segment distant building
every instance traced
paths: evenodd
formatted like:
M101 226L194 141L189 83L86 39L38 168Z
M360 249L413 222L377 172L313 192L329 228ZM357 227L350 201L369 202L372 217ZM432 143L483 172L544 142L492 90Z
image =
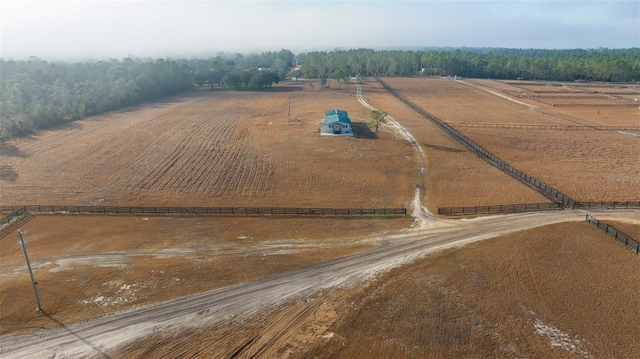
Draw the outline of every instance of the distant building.
M351 121L348 116L347 112L342 110L336 109L333 109L325 111L325 120L320 123L321 129L321 135L330 135L349 136L353 136Z

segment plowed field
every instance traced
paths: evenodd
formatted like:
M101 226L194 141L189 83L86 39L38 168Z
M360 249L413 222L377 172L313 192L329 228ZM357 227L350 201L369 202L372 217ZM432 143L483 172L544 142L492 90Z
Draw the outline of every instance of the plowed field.
M370 131L359 124L360 138L333 138L319 135L318 128L327 108L341 108L349 111L353 122L363 124L369 114L348 91L301 91L296 87L283 87L280 92L214 92L203 90L138 108L133 108L77 122L69 128L47 131L34 137L3 144L1 157L6 173L1 180L0 204L145 205L200 206L347 207L406 207L413 193L412 176L416 165L411 146L384 131L378 140L372 140ZM287 116L291 102L291 115Z

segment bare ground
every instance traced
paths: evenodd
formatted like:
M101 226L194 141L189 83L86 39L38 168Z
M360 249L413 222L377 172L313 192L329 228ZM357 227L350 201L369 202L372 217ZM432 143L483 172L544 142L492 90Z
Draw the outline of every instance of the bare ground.
M366 133L357 138L320 137L318 129L327 108L341 108L349 111L354 122L364 122L368 113L347 91L296 91L288 92L213 92L203 90L137 108L132 108L77 122L73 128L46 131L34 137L5 143L1 155L2 163L13 175L0 181L0 203L7 204L125 205L321 207L403 207L413 192L410 173L415 167L411 146L384 131L376 141ZM291 104L291 122L287 115L289 100Z
M358 103L352 88L341 90L298 90L270 95L201 93L83 121L73 128L45 132L34 138L4 144L0 156L3 161L0 198L2 204L66 201L70 204L203 205L393 206L410 204L415 186L426 186L429 209L438 206L543 202L544 198L469 153L372 82L364 83L366 101L396 117L416 138L427 154L427 171L419 171L419 159L412 147L389 128L374 142L368 134L356 139L326 139L317 134L317 124L325 108L346 108L354 121L365 121L368 111ZM29 250L36 261L41 289L56 298L47 318L34 314L32 298L24 267L14 233L0 239L3 246L0 276L0 325L3 332L18 333L46 326L58 326L111 311L250 280L381 246L386 240L366 241L374 234L409 226L409 219L342 220L330 219L301 220L128 217L38 217L26 223ZM356 288L352 292L328 291L252 320L216 327L162 332L113 352L113 356L188 355L229 356L252 352L264 357L304 356L303 352L342 353L334 347L347 342L355 358L372 345L370 339L338 333L341 323L350 323L360 303L380 308L377 319L403 317L385 303L385 282L377 282L368 289ZM473 304L464 286L474 286L468 267L506 287L504 275L464 260L453 250L437 256L437 264L450 263L453 256L467 267L450 265L426 282L421 271L394 287L394 305L424 312L411 293L422 293L443 311L429 314L424 329L413 319L385 321L397 335L384 335L370 353L411 355L424 352L425 348L409 348L401 341L413 342L413 329L434 340L419 343L437 353L468 353L472 356L510 352L514 348L500 338L487 341L486 335L503 330L500 318L491 317L504 309L491 302L496 294L484 293L474 310L484 318L464 309ZM571 326L586 319L578 314L572 319L555 321L555 313L536 301L530 285L555 274L547 269L559 255L571 255L567 248L541 252L547 244L525 249L542 253L539 258L509 257L517 269L525 259L541 260L539 272L512 281L508 294L523 286L533 298L526 302L539 312L541 331L586 335ZM536 318L514 309L514 321L520 324L514 353L570 355L530 332ZM598 342L568 342L586 353L620 353ZM483 104L502 107L507 101L478 90L464 94ZM476 141L516 158L500 138L479 134ZM499 249L472 252L486 255L485 263L504 263L503 246L514 241L503 239ZM619 156L625 172L634 153L615 149L603 156ZM590 242L575 247L594 255L606 251ZM553 228L574 240L583 228ZM615 298L609 298L606 307L593 309L593 316L608 315ZM607 195L636 194L616 185L608 187ZM533 230L527 243L554 236ZM621 282L619 267L609 273L603 268L600 274ZM570 294L563 290L548 301L554 305ZM588 179L573 178L576 188L589 188ZM521 298L505 297L506 303L517 307ZM637 232L637 225L621 224L623 231ZM597 295L618 297L617 287ZM291 122L283 109L291 97ZM491 326L475 328L479 317ZM433 323L448 328L442 333L433 329ZM576 285L585 285L589 280L575 277ZM378 292L380 300L372 300L370 289ZM199 342L219 343L203 349ZM588 289L575 287L577 293L589 294ZM515 111L512 104L497 112ZM471 106L466 114L483 112ZM556 178L548 167L541 173ZM584 238L601 235L588 230ZM575 160L578 172L585 163ZM239 351L250 340L249 351ZM382 280L393 282L397 274ZM550 150L549 156L564 154ZM410 272L414 266L397 270ZM418 91L436 91L430 87ZM534 120L544 123L544 116Z
M637 201L640 197L640 160L640 149L637 138L615 131L572 131L488 128L459 128L461 132L478 144L515 167L539 179L578 201ZM390 85L399 89L401 93L445 122L521 124L540 124L557 125L558 119L513 103L506 99L458 82L434 78L420 79L394 79L386 80ZM622 113L623 119L608 124L620 126L640 125L640 119L637 115L632 122L625 116L629 109L610 109ZM437 186L444 182L435 177L431 183ZM593 125L593 117L584 119L585 124ZM548 107L544 112L555 111L556 108ZM452 175L466 175L450 171L446 171ZM565 125L576 125L572 122L565 121Z
M634 319L640 317L640 288L637 280L640 276L639 257L586 222L554 225L470 244L460 249L440 252L386 274L367 287L354 290L350 298L336 304L337 318L324 335L311 345L312 349L295 357L308 358L345 358L395 357L414 358L468 357L473 358L498 357L510 358L527 357L563 358L568 357L638 357L640 349L635 343L640 324ZM640 228L636 223L636 233Z
M143 304L147 304L257 279L273 274L367 250L381 244L365 240L367 235L409 227L411 219L352 219L318 218L275 219L271 218L157 217L79 216L37 216L20 226L28 231L24 236L44 309L48 318L37 313L24 257L17 240L17 231L0 238L0 334L17 333L48 327L55 327Z

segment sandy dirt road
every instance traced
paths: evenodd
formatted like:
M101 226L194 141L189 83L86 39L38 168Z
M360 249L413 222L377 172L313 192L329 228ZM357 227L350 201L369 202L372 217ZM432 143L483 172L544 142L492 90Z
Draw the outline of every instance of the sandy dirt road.
M0 338L0 356L5 358L46 357L104 357L107 352L127 343L134 342L156 332L190 327L224 325L227 321L246 318L275 309L293 301L306 301L309 306L315 305L313 295L324 289L351 287L390 269L407 263L430 252L504 234L553 223L584 220L586 213L577 211L556 211L551 212L485 217L471 220L437 221L431 224L430 229L415 229L385 237L386 245L376 249L336 260L268 277L254 281L113 314L78 323L62 328L43 331L21 336L7 336ZM637 211L598 212L597 218L639 222L640 217Z

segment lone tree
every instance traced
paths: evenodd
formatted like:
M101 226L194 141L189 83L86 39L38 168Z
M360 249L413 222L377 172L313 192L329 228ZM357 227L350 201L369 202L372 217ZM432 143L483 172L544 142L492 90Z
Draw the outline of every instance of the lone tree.
M386 118L387 114L385 112L375 109L377 110L372 110L369 115L369 120L367 123L367 125L370 129L375 128L376 137L378 134L379 125L386 122Z

